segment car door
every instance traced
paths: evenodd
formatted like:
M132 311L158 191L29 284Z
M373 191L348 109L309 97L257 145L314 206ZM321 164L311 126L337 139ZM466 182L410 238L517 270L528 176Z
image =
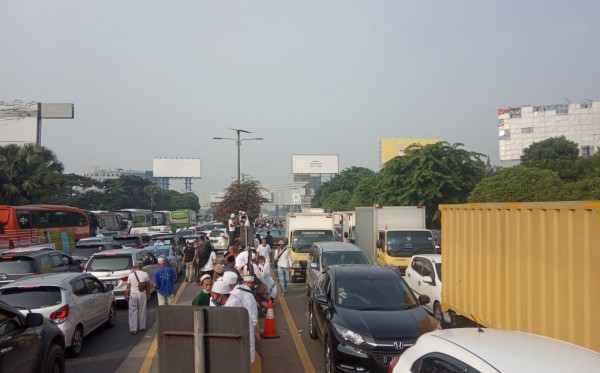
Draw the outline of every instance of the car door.
M421 272L423 265L423 260L418 257L413 257L413 258L406 271L405 275L405 279L407 283L412 290L418 294L421 294L422 291L421 286L422 283Z
M440 298L441 293L438 281L436 281L436 276L433 263L428 259L423 258L422 265L420 284L421 294L429 295L431 302L423 306L429 311L433 313L433 301ZM428 282L423 281L424 276L429 276L432 281Z
M93 328L96 328L101 325L107 320L108 316L108 311L110 307L110 303L109 294L105 292L102 283L98 280L94 278L90 277L85 277L83 280L85 284L89 294L92 299L92 304L94 305L93 318L92 317Z
M316 325L320 335L323 336L327 328L327 325L330 318L330 310L333 303L332 302L330 282L330 274L326 272L321 274L314 289L315 295L323 295L329 300L327 305L320 304L314 301L314 316Z
M3 308L0 308L0 372L6 373L21 372L31 372L36 371L36 364L39 357L38 344L37 340L38 336L33 328L28 328L23 317Z
M86 332L92 328L94 324L94 318L96 313L94 301L88 290L86 283L83 280L84 276L80 276L71 281L72 291L73 295L71 300L69 300L69 306L71 307L72 311L81 321Z
M319 251L317 245L313 245L308 255L306 281L309 291L312 291L312 289L315 285L316 281L318 278L320 273L319 268L319 254L318 256ZM316 265L316 269L312 267Z

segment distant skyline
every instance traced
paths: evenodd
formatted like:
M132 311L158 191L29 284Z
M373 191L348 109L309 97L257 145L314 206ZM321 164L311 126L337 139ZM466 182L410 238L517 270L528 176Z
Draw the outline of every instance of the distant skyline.
M151 170L153 157L186 157L202 159L202 179L194 182L194 192L219 192L237 178L237 149L234 141L216 140L212 137L236 137L228 127L252 131L244 137L262 137L263 141L244 141L241 146L241 171L266 185L291 181L291 154L339 154L340 171L353 165L378 170L380 138L438 138L490 156L493 164L499 164L497 108L513 106L556 104L600 99L600 2L516 1L371 1L347 0L286 2L276 1L163 1L149 0L86 2L74 0L4 0L0 17L0 30L5 40L0 61L0 101L66 102L75 104L75 119L44 121L41 144L55 151L66 172L82 173L97 168Z

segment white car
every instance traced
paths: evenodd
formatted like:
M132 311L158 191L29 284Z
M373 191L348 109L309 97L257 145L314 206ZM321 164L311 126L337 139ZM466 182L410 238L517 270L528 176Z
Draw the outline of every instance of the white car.
M213 247L216 252L223 253L229 249L229 237L226 230L227 229L219 228L208 232L208 236Z
M92 275L84 273L66 273L52 273L22 277L0 288L0 299L16 308L25 315L30 312L41 314L55 322L64 334L67 353L71 356L78 356L82 349L84 337L101 326L112 328L116 321L116 305L112 285L105 285Z
M482 373L515 372L597 372L600 366L600 353L562 341L542 336L522 332L483 328L460 328L435 331L424 334L417 340L416 344L391 362L389 372L395 373L446 372L478 372Z
M419 254L411 257L411 260L406 270L404 279L410 287L418 296L422 294L428 295L431 301L423 306L444 326L456 323L456 317L442 311L441 303L442 285L442 259L440 254Z

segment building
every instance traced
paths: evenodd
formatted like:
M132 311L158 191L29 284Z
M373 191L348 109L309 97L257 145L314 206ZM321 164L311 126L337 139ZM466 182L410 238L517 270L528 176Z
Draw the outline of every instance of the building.
M122 176L137 176L148 180L156 184L158 181L153 175L152 171L141 171L131 170L117 169L113 170L99 169L93 169L95 170L85 172L84 176L92 179L98 181L103 182L110 179L117 179Z
M598 152L600 145L600 101L588 100L584 103L532 106L526 106L503 108L498 109L499 155L500 161L511 161L520 160L523 150L533 144L549 138L562 136L578 144L581 156L588 156Z
M397 156L403 156L405 151L409 146L414 145L423 146L437 143L444 140L440 139L422 138L382 138L380 142L380 169L383 169L388 161Z

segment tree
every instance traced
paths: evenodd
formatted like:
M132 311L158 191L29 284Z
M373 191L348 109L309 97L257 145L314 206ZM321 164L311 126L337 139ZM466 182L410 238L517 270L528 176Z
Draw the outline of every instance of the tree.
M557 172L550 170L545 170L518 165L513 167L502 169L494 175L485 179L478 184L469 196L468 201L477 203L490 202L521 202L552 201L568 199L568 192L565 187Z
M236 213L239 211L245 211L250 219L256 219L260 213L260 204L269 201L262 196L261 192L263 189L260 183L254 180L244 180L239 184L236 182L232 183L225 191L224 197L217 207L217 220L222 221L227 221L229 213Z
M57 194L59 188L64 184L63 171L63 166L52 150L35 144L31 143L20 146L13 144L0 147L0 203L15 205L34 203L42 203L47 201Z
M464 145L457 143L451 145L447 142L440 142L424 146L412 146L407 149L404 156L395 157L387 163L380 176L379 190L381 190L380 201L385 205L407 206L412 205L423 205L427 207L428 222L432 225L439 226L440 220L438 205L442 203L463 203L477 184L483 179L485 172L485 163L481 160L482 154L460 149Z
M344 170L335 176L330 180L322 184L317 190L312 199L311 206L335 210L345 210L349 209L350 200L355 189L361 180L376 173L368 168L354 166ZM332 198L332 195L342 191L347 192L347 194L344 193L338 194L338 198ZM345 197L339 198L344 195ZM350 198L347 197L348 194Z
M380 188L380 173L372 173L371 175L365 176L362 178L355 188L351 199L349 203L348 210L352 210L356 207L363 206L371 206L377 203L382 203L379 196L383 194Z
M556 171L562 180L577 180L578 174L575 165L579 155L578 145L574 142L566 139L563 135L537 142L524 149L521 158L521 165L528 167L532 167Z

